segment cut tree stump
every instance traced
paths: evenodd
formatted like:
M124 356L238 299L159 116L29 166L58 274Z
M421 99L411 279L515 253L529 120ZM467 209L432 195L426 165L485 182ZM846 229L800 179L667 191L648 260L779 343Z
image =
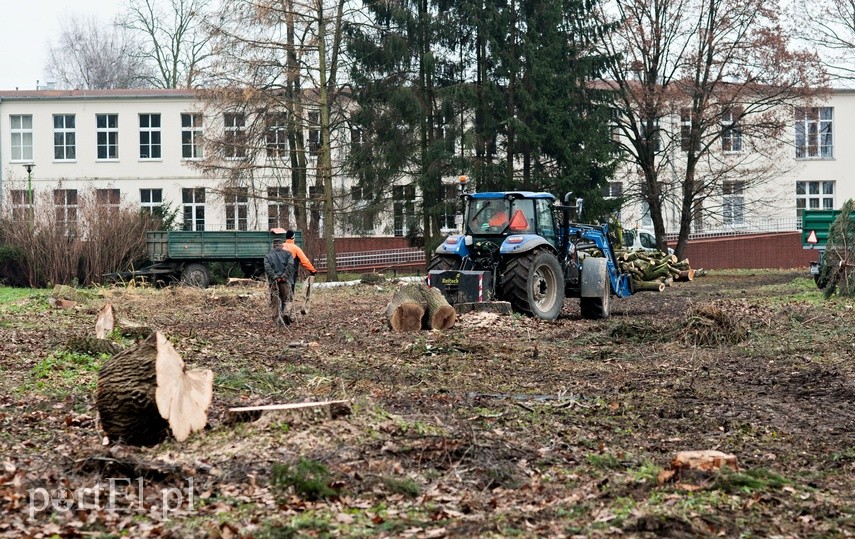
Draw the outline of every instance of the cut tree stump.
M448 329L456 323L457 313L437 289L432 289L423 284L414 284L404 286L397 291L387 306L385 313L390 328L397 331L416 331L420 329Z
M85 337L73 337L68 340L66 344L67 350L77 353L86 354L95 357L105 354L112 355L119 353L123 348L113 341L101 338Z
M166 337L161 332L154 332L134 347L126 350L107 360L100 370L96 392L96 404L102 428L110 439L122 441L127 444L149 446L163 441L170 433L179 441L185 440L190 433L204 428L207 422L207 410L212 400L213 374L211 370L186 371L184 362Z
M96 339L105 339L107 334L108 334L114 329L114 314L112 304L106 303L99 311L96 319L95 328Z

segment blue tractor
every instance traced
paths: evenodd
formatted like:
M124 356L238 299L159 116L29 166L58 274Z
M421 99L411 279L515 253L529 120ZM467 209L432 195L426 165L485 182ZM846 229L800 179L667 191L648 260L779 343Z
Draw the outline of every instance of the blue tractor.
M464 193L463 233L449 236L437 249L429 265L428 285L439 289L451 304L486 302L497 300L509 302L513 310L547 320L557 319L563 307L565 297L579 297L582 317L590 320L609 317L611 296L626 297L632 294L630 275L620 271L610 237L608 225L588 225L571 222L580 219L583 199L574 199L568 193L562 205L552 194L524 191Z

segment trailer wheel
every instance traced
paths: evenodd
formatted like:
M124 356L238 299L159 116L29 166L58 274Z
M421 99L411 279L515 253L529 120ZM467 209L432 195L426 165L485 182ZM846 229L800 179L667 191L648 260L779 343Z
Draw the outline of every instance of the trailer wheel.
M210 283L210 274L207 267L203 264L197 263L191 263L184 267L181 276L181 283L185 285L201 288L207 288Z
M607 262L605 258L599 258L587 257L582 262L582 277L580 307L582 318L587 319L595 319L608 318L610 314L610 307L611 285L608 277Z
M511 303L514 310L535 316L545 320L553 320L558 317L563 307L564 299L564 281L560 263L552 253L542 250L536 250L509 259L502 280L502 297Z

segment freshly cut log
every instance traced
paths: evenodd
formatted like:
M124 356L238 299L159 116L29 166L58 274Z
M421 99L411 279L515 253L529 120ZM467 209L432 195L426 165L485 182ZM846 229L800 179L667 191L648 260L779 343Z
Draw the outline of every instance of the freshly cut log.
M119 440L131 445L154 445L164 440L170 433L179 441L185 440L190 433L204 428L207 422L207 410L212 400L213 374L211 370L186 371L184 362L166 337L161 332L154 332L134 347L126 350L107 360L100 370L96 392L96 404L102 428L110 439Z
M422 294L427 307L425 315L423 319L423 328L428 329L449 329L456 323L457 315L455 308L451 306L439 290L435 288L429 288L423 285L419 285L419 290Z
M113 330L114 324L114 314L112 304L107 303L100 309L96 319L95 328L96 339L105 339L107 334L108 334Z
M402 286L395 294L387 306L385 313L389 327L397 331L416 331L420 329L448 329L456 323L457 312L447 301L439 290L430 288L423 284Z
M636 292L643 291L649 291L662 292L665 288L665 283L658 281L642 281L634 279L632 281L633 290Z
M389 327L396 331L418 331L422 325L422 318L425 312L425 308L422 304L422 300L421 295L414 291L414 287L406 286L398 290L387 305L385 313Z
M101 338L85 337L72 337L67 341L66 346L67 350L77 353L86 354L92 356L99 356L103 354L113 355L121 351L121 346L110 340Z
M673 280L683 282L693 281L695 274L695 270L690 268L691 269L680 270L678 276Z

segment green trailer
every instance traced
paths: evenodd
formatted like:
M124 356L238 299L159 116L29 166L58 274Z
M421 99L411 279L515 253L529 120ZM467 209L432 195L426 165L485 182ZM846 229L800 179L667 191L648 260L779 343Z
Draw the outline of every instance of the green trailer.
M810 262L810 272L816 281L818 279L823 257L827 243L831 225L841 212L840 210L832 210L828 209L820 210L804 210L802 217L802 241L804 249L809 249L816 250L817 254L817 260ZM850 217L855 220L855 212Z
M137 277L166 282L179 282L192 286L207 287L211 280L209 264L216 262L235 263L239 264L245 277L257 277L264 273L263 262L265 255L270 251L273 239L280 238L284 240L284 229L273 229L269 231L151 231L147 233L147 252L149 264L141 269L116 273L111 276L126 280ZM302 247L302 233L295 231L295 242Z

